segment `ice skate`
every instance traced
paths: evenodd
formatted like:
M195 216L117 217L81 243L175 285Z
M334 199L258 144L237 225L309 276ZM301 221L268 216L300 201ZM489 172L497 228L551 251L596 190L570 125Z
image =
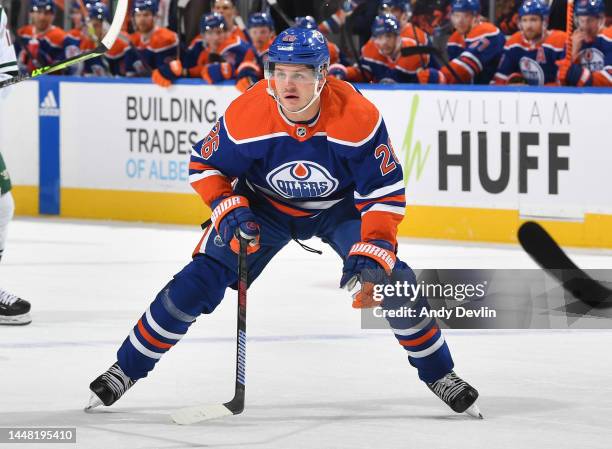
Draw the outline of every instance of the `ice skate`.
M85 412L101 405L109 406L116 402L135 382L125 374L116 361L109 369L94 380L90 385L91 394L88 405L85 408Z
M12 294L0 289L0 325L25 325L31 323L31 318L29 312L31 307L30 303Z
M475 403L478 397L478 393L476 389L463 380L452 371L440 379L432 383L427 383L427 386L454 411L458 413L465 413L476 418L483 419L483 416L478 407Z

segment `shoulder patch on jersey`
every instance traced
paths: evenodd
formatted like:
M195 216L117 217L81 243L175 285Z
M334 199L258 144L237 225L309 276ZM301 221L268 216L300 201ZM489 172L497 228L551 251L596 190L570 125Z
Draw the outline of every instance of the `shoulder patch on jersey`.
M361 52L362 56L362 57L373 60L379 61L382 57L376 46L373 41L370 38L362 48Z
M157 28L153 33L149 45L152 49L160 51L176 45L178 42L178 38L176 34L172 31L166 28Z
M501 33L501 31L494 25L488 22L483 22L472 28L468 34L466 40L476 40L485 37L489 37Z
M551 30L549 36L545 39L545 43L552 45L556 48L563 49L565 46L567 36L566 32L558 30Z
M601 37L607 41L612 41L612 26L611 26L603 29L598 35L600 37Z
M62 29L58 27L52 26L50 30L46 33L44 37L48 39L53 45L58 46L62 46L63 42L67 35L67 33Z
M189 45L189 49L191 49L196 45L201 42L203 43L203 39L202 39L201 35L199 35L192 39L191 43Z
M278 114L275 100L267 93L267 80L261 80L233 101L227 109L224 115L224 122L229 138L236 143L245 143L252 140L262 140L269 136L279 133L287 133L280 120L271 119L270 114Z
M323 106L321 119L326 121L326 130L329 141L345 145L354 146L362 145L372 138L380 124L382 117L377 108L368 100L353 88L349 83L333 78L328 78L327 85L322 96Z
M34 26L32 25L26 25L21 27L17 30L17 34L20 36L32 36L34 32Z
M509 47L513 45L522 45L524 44L524 40L521 32L517 31L507 39L505 46L505 47Z
M454 44L455 45L464 46L464 40L462 36L456 31L451 34L451 35L448 40L448 45Z

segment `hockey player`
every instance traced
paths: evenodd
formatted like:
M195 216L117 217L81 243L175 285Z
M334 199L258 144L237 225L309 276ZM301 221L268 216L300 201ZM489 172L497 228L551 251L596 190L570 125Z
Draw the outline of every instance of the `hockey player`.
M561 84L573 86L612 86L612 27L604 27L605 21L605 5L603 0L578 0L575 5L575 15L578 27L572 36L574 60L569 62L565 60L559 63L558 78Z
M356 82L393 83L417 83L417 70L424 69L430 66L430 55L421 55L401 56L401 49L405 47L412 47L417 45L415 40L401 37L399 23L395 16L388 14L376 16L372 26L372 37L361 50L360 64L349 67L338 64L330 66L330 75L344 80Z
M213 12L221 14L224 18L226 24L230 39L238 38L242 41L249 42L249 38L245 33L243 29L244 25L235 4L235 0L215 0L213 4ZM242 29L239 25L242 24Z
M102 56L85 61L83 74L87 75L104 76L127 76L127 61L129 53L135 51L130 46L129 36L121 31L113 46ZM89 21L94 33L93 37L84 36L81 41L81 51L86 51L95 49L105 34L105 30L109 27L109 9L104 3L98 2L89 5L88 9Z
M60 28L52 25L55 15L55 4L53 0L32 0L30 9L33 24L20 27L17 33L18 61L24 69L30 72L37 68L49 65L76 56L79 52L79 41ZM71 74L76 72L77 67L73 66L64 71L64 73Z
M164 353L182 338L199 315L212 313L223 298L225 290L237 282L236 253L237 235L250 241L248 253L249 283L254 282L270 260L291 240L318 237L331 246L344 262L340 286L349 287L360 283L362 270L405 276L416 282L413 271L396 257L397 228L405 212L404 184L401 165L394 154L382 116L377 108L346 82L326 77L329 55L325 39L319 31L295 27L281 32L270 47L265 78L235 100L206 137L193 147L190 168L190 180L193 187L212 210L211 222L194 251L192 261L163 288L122 344L117 354L117 362L90 384L92 393L88 408L113 404L137 381L147 376ZM473 406L478 393L453 372L453 362L443 335L432 318L420 324L399 320L392 326L399 342L408 352L410 363L417 368L419 377L456 412L477 412Z
M8 225L14 213L14 201L11 192L11 181L3 159L0 152L0 261L5 247ZM28 324L32 321L29 314L30 304L26 301L10 293L0 289L0 325L23 325ZM16 57L7 26L7 17L2 6L0 4L0 81L11 78L18 75L18 67Z
M392 14L397 18L400 26L400 33L401 37L406 37L415 40L421 45L429 45L429 37L424 31L417 26L411 23L412 13L412 6L408 0L380 0L380 14Z
M256 57L250 44L234 34L229 33L224 17L218 13L204 14L201 20L201 35L193 41L185 57L185 68L191 77L201 77L207 84L215 84L225 80L236 79L238 67L244 62L256 63Z
M177 54L177 48L180 44L177 34L166 28L160 27L155 24L155 19L159 9L158 0L134 0L132 5L133 17L136 31L130 37L131 44L134 48L127 60L127 67L128 76L151 76L155 79L155 69L176 59Z
M520 83L537 86L550 85L558 85L557 76L558 68L556 63L565 57L565 50L566 32L547 29L549 9L546 3L542 0L525 0L519 8L519 25L520 31L511 36L505 44L503 55L493 80L494 84Z
M342 53L338 46L334 43L328 40L327 42L328 46L328 50L330 54L330 65L340 63L344 65L348 65L348 61ZM301 17L296 17L294 21L295 22L295 26L310 29L317 29L317 24L315 19L311 16L305 16Z
M451 6L451 19L455 30L448 40L447 49L450 67L444 67L439 70L433 68L420 71L418 75L419 82L425 84L489 84L495 72L502 54L505 41L504 35L497 27L490 23L481 21L480 14L481 8L479 0L454 0Z
M274 38L274 23L272 18L269 14L257 12L250 15L247 22L248 32L252 46L248 51L242 63L237 67L236 74L236 86L241 92L245 92L248 88L263 78L264 64L267 57L268 49Z

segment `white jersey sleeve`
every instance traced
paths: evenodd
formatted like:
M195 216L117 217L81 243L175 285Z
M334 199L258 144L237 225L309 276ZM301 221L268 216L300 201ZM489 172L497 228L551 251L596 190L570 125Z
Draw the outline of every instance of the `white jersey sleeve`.
M8 21L4 8L0 7L0 80L8 79L18 74L18 69L15 51L10 36L7 25Z

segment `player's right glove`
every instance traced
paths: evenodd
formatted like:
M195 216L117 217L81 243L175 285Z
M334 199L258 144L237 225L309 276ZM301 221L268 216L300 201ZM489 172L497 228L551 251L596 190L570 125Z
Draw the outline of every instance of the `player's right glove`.
M357 242L351 248L344 264L342 277L340 283L340 288L346 288L351 294L353 298L353 307L358 308L363 308L372 307L378 304L373 298L373 287L375 283L383 283L391 274L396 262L395 248L391 243L383 240L372 240L368 242ZM362 279L363 270L368 270L368 275L367 279Z
M555 62L558 66L558 74L557 76L559 81L562 85L583 87L591 84L589 82L591 73L588 69L584 68L579 64L572 64L571 62L564 60Z
M255 252L259 249L259 226L254 215L249 207L249 203L246 197L239 195L221 197L213 201L211 205L212 211L211 220L219 236L225 244L229 244L231 249L237 254L239 251L239 243L236 234L249 241L248 254Z
M347 77L347 69L343 64L335 63L337 64L332 64L329 68L328 72L329 76L332 76L342 80L345 80Z
M446 76L443 71L432 68L427 69L422 69L417 72L417 77L420 84L447 84Z
M166 88L170 86L177 78L181 76L183 69L182 65L180 60L174 60L167 64L162 64L159 68L154 70L152 74L152 81L156 84L162 87Z
M215 84L221 81L231 79L233 75L233 70L231 64L224 62L208 63L203 67L201 72L201 76L204 81L209 84Z

